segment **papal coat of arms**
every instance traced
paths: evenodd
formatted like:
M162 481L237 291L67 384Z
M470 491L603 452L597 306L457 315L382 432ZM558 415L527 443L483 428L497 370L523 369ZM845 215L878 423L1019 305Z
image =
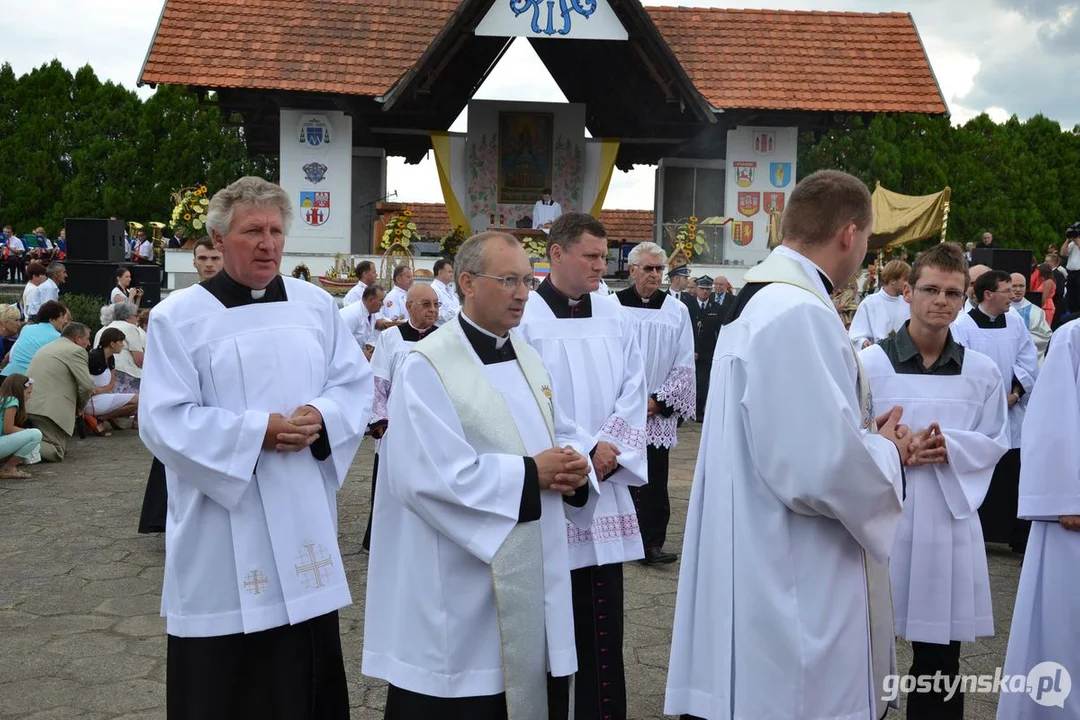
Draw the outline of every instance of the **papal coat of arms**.
M301 217L307 225L315 227L323 225L328 221L330 213L330 192L300 191L300 200Z
M738 246L743 247L748 245L753 241L754 225L752 221L736 221L732 223L732 241Z
M759 192L738 192L738 209L739 213L746 217L751 217L757 214L760 209L760 203L761 197Z
M753 184L757 163L750 161L734 161L733 165L735 181L741 187L749 187Z
M306 179L313 184L317 184L324 180L328 168L325 164L318 162L311 162L306 164L302 168Z
M301 145L307 145L313 148L317 148L328 146L331 142L331 129L329 124L323 117L310 117L301 121L298 140Z

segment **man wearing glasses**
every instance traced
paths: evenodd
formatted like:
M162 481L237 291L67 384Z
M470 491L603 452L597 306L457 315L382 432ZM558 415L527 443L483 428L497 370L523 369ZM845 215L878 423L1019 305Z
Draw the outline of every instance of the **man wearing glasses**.
M388 423L387 404L395 376L416 343L432 332L439 314L440 301L431 286L415 284L408 290L403 305L408 318L407 322L387 329L379 334L370 361L374 377L374 396L369 432L376 441L374 461L371 477L372 486L371 503L367 527L362 545L364 550L370 550L371 529L374 512L375 487L379 464L379 448Z
M686 305L659 287L667 259L664 250L654 243L644 242L635 246L629 255L631 286L617 293L616 297L635 329L644 360L648 398L646 429L647 447L648 483L634 490L645 555L644 564L668 564L677 561L677 555L663 550L670 513L668 490L669 451L677 445L677 425L680 420L693 418L696 407L694 352L694 335Z
M551 226L547 246L551 274L529 295L519 332L540 355L552 379L555 402L594 444L588 450L600 484L600 495L591 527L586 531L568 525L568 536L578 668L574 686L575 717L579 720L626 719L626 696L623 651L623 563L644 558L644 550L630 488L647 483L646 435L647 401L644 363L633 326L617 303L594 295L607 264L606 230L598 220L584 213L570 212L559 217Z
M952 327L953 336L961 345L989 356L996 364L1006 385L1008 408L1008 431L1011 448L998 463L987 496L980 509L984 537L987 542L1009 543L1015 552L1024 553L1029 522L1017 520L1021 433L1028 397L1038 374L1037 352L1025 322L1011 307L1011 276L1004 271L988 270L974 282L974 293L977 306L966 314L961 314Z

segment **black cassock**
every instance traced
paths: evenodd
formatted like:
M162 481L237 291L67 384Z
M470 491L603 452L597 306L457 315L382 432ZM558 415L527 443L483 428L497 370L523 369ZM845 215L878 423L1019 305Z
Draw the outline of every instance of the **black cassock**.
M165 468L159 459L154 457L147 481L138 529L139 533L144 534L161 533L165 532L167 509L167 489Z

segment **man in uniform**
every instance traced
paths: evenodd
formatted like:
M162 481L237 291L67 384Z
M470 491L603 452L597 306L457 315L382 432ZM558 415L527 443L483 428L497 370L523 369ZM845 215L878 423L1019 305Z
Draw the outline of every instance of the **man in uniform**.
M709 376L718 335L723 318L723 309L713 296L713 279L706 274L696 280L696 298L688 302L694 337L696 381L696 403L697 407L696 418L698 422L703 422L709 386Z

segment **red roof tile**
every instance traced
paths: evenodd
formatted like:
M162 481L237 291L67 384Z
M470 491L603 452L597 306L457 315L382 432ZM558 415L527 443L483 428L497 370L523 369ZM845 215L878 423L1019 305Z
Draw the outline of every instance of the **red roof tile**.
M602 210L599 219L604 225L610 241L627 241L631 242L650 241L654 238L654 213L650 210L613 210ZM412 219L416 224L419 232L429 238L439 238L450 232L450 223L444 203L402 203L401 207L413 211Z
M703 96L716 108L729 109L739 108L785 110L943 113L947 110L912 18L906 13L841 13L666 7L649 6L647 12Z

